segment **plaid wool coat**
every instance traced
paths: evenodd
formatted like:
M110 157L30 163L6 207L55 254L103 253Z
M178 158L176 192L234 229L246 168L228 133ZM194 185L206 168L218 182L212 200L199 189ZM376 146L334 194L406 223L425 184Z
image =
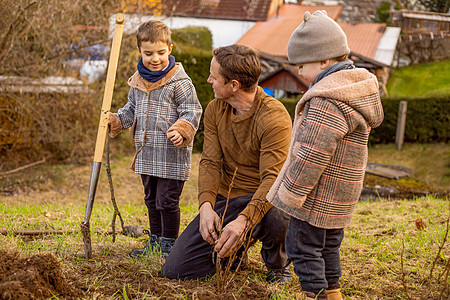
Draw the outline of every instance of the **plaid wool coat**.
M358 69L342 70L331 74L322 79L309 89L299 101L296 108L290 148L287 160L267 196L268 201L292 216L317 227L328 229L345 227L350 224L352 215L362 189L367 157L367 146L370 129L381 125L384 116L380 98L377 78L366 70Z
M132 133L135 141L136 151L132 167L136 173L169 179L184 180L189 180L191 165L191 156L193 144L193 136L198 128L202 112L202 107L198 100L194 85L184 70L181 64L177 63L173 69L163 78L157 82L152 83L143 79L137 71L128 81L130 88L128 96L128 102L115 114L120 120L122 129L132 127ZM190 131L189 143L184 147L175 147L172 142L168 140L166 135L169 128L181 123Z

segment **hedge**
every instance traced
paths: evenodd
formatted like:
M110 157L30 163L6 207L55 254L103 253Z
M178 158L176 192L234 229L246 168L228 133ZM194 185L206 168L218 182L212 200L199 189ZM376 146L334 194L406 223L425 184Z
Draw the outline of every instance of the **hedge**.
M399 105L400 101L407 101L407 111L404 142L411 142L425 143L438 142L448 142L449 138L450 116L449 117L450 105L450 95L427 98L383 98L382 100L385 117L381 126L372 130L370 141L372 143L390 143L395 142L396 129L398 116Z
M395 139L399 105L400 101L407 101L407 112L404 142L430 143L435 142L443 142L447 143L449 139L450 118L449 114L450 108L450 95L445 96L439 96L431 98L383 98L382 102L385 116L382 125L377 128L372 129L369 141L371 144L376 143L394 143ZM281 102L285 105L291 116L293 116L297 99L281 99Z
M185 27L187 28L176 29L172 31L172 38L174 42L174 47L173 54L176 58L176 60L182 63L187 74L191 77L197 93L198 98L202 106L204 111L208 103L212 100L214 96L211 85L207 81L210 69L210 64L212 57L212 37L211 33L207 28L191 27ZM203 114L202 117L199 128L196 134L194 142L194 152L201 152L203 147Z
M210 63L212 58L212 52L209 54L198 54L195 56L191 56L191 54L180 53L176 54L177 60L178 61L182 62L187 74L191 77L197 93L198 98L203 108L203 111L205 111L207 105L214 97L211 85L207 81L209 74ZM194 142L194 152L201 152L203 147L203 113L199 128L196 134Z

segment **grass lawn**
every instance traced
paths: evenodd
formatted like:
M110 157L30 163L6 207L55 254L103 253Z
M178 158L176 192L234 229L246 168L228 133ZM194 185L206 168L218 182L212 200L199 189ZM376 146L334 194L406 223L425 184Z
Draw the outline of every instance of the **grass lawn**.
M437 62L427 64L408 66L392 70L387 85L388 95L391 97L403 97L407 96L418 97L428 97L438 95L450 94L450 60Z
M66 234L57 234L36 236L0 235L0 298L14 298L98 299L301 299L300 287L296 277L289 284L268 284L264 282L265 270L259 252L261 245L257 244L249 251L249 263L231 282L225 291L218 291L216 277L195 281L166 280L160 277L159 271L162 261L157 253L145 259L133 260L127 255L132 249L140 248L148 242L146 237L135 238L119 235L113 244L111 235L103 234L110 226L113 212L105 170L102 166L91 222L93 259L87 263L82 257L84 253L83 242L79 229L84 215L91 169L90 165L60 165L36 167L0 180L0 228L8 230L66 230ZM395 199L358 203L352 223L347 229L341 252L343 275L341 279L342 291L346 299L449 299L450 246L446 240L450 213L448 197L436 197L431 195L411 200ZM391 145L376 146L369 149L369 161L401 165L413 169L418 181L443 188L449 185L449 146L444 144L431 145L409 145L399 152ZM140 178L129 170L130 157L112 155L112 172L116 200L126 225L148 225ZM194 154L191 180L186 183L182 196L181 209L181 230L197 215L196 195L199 154ZM419 231L415 221L420 218L424 227ZM121 228L118 220L115 228Z

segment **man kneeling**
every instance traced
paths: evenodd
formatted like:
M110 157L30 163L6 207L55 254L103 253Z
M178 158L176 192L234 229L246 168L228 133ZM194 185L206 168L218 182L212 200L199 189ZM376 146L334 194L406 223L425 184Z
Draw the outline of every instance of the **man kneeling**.
M208 104L204 117L204 138L203 151L199 169L199 214L187 227L177 240L162 269L162 276L173 279L197 279L216 273L216 267L213 259L215 251L220 259L228 257L242 245L249 229L254 227L251 238L262 241L261 255L268 270L266 281L287 281L291 279L289 265L290 261L285 253L285 237L289 219L287 215L267 202L266 195L276 178L287 156L292 125L290 116L281 102L267 95L257 83L261 71L258 51L242 45L231 45L215 49L213 53L208 80L214 91L215 99ZM219 232L231 183L232 185L221 234Z

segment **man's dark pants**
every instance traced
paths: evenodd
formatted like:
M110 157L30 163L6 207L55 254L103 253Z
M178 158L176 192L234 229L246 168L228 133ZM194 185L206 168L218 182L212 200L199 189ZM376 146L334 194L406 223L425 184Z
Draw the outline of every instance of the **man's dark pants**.
M213 247L203 239L199 231L199 214L195 219L191 222L176 241L174 246L164 265L162 267L162 276L171 279L198 279L216 273L216 267L213 261ZM253 232L252 237L262 242L261 255L268 269L273 270L277 270L282 269L290 263L285 250L285 238L287 229L289 222L289 216L277 208L273 207L269 211L255 228ZM224 221L224 226L237 218L251 200L252 195L230 198ZM214 210L221 218L226 207L226 198L218 194Z
M303 291L311 292L315 294L324 293L326 289L334 289L339 287L339 279L342 274L341 271L339 249L344 236L344 229L324 229L313 226L306 222L292 217L287 231L286 244L287 252L294 265L294 271L298 276Z

